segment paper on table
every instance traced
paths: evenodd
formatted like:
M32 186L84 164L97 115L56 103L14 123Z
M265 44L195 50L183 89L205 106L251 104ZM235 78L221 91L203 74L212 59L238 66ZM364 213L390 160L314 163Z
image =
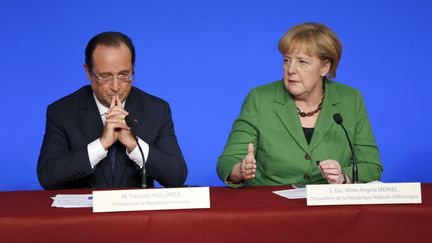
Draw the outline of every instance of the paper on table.
M274 191L272 192L280 196L290 199L301 199L306 198L307 194L306 190L305 185L291 185L295 188L294 189L282 190L278 191ZM381 181L373 181L366 184L371 184L382 183Z
M53 199L52 207L69 208L75 208L92 207L93 205L93 201L92 194L58 194L54 197L50 197Z
M293 189L285 190L274 191L272 192L280 196L290 199L299 199L306 198L306 188L297 188Z

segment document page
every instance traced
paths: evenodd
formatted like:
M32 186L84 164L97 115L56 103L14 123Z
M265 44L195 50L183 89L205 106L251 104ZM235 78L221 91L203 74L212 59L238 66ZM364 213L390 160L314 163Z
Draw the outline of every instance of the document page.
M307 194L305 186L307 186L302 184L302 185L301 185L296 184L292 185L294 189L283 190L275 191L272 192L280 196L290 199L302 199L306 198ZM374 181L367 183L368 184L382 184L382 182L380 181Z
M75 208L92 207L93 205L93 201L92 194L58 194L54 197L50 197L53 199L52 207L69 208Z
M274 191L272 192L280 196L290 199L301 199L306 198L306 188L294 188L296 189L281 190L277 191Z

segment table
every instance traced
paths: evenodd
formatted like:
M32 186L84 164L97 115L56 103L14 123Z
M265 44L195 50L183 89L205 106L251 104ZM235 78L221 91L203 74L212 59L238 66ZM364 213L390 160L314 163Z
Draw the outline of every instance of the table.
M422 184L423 204L387 205L323 206L307 207L305 199L290 200L271 193L275 190L289 189L289 186L275 187L253 187L236 189L217 187L210 187L211 209L151 211L104 213L92 213L92 208L79 208L71 209L50 207L53 199L49 198L60 193L91 193L90 189L0 192L0 242L175 242L344 242L432 242L432 184Z

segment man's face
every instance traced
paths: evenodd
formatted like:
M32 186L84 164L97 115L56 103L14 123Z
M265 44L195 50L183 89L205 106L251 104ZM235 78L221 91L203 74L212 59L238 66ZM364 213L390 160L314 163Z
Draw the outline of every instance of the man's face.
M86 72L91 84L92 89L98 99L104 106L109 107L112 99L114 95L118 95L122 102L126 99L132 87L132 81L125 81L120 78L133 73L133 66L131 60L131 53L128 47L123 43L118 46L110 46L98 45L95 49L92 56L93 64L93 68L91 71L87 65L85 65ZM110 81L106 81L106 79L110 79Z

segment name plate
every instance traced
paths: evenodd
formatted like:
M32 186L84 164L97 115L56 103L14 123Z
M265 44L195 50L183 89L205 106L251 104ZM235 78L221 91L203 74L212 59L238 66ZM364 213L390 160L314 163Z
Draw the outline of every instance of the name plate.
M307 201L307 206L328 205L347 205L370 204L418 204L422 203L421 188L420 183L372 183L368 184L341 184L319 185L306 185Z
M112 212L131 211L154 210L190 209L206 208L210 208L210 198L209 187L193 187L191 188L171 188L149 189L114 190L102 191L93 191L93 212Z

